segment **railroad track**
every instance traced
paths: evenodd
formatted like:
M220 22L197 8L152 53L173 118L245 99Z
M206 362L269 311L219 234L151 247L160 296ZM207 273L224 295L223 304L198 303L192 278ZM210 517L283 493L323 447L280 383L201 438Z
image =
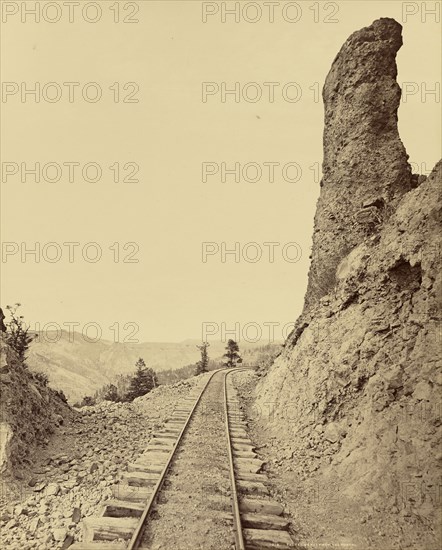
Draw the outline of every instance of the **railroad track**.
M83 520L83 541L69 546L73 550L145 550L149 549L182 550L293 550L295 546L288 532L289 522L282 517L283 507L271 499L266 475L261 472L264 464L258 457L247 433L245 416L241 409L231 375L245 368L213 371L202 390L193 390L189 397L181 400L162 429L155 434L143 454L123 472L121 482L113 487L113 499L103 502L99 516L88 517ZM211 505L212 494L203 491L201 499L197 499L198 485L203 483L204 475L208 479L223 478L214 496L220 506L206 518L202 517ZM168 485L181 480L192 474L188 483L169 491L176 501L175 508L171 505L172 512L160 514L162 506L167 506ZM203 447L206 461L199 462L199 447ZM201 531L200 526L203 521L211 523L208 531ZM205 428L209 434L209 441L203 437ZM157 525L162 524L163 532Z

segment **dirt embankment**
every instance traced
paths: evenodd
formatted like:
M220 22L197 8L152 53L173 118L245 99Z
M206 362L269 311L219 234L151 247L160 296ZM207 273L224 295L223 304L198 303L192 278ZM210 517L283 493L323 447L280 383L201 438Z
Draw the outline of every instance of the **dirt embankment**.
M0 414L0 470L2 477L7 479L10 474L19 475L33 463L35 453L39 446L46 444L56 429L66 421L73 417L72 410L63 399L61 394L49 388L46 380L35 373L30 372L14 351L6 342L2 332L0 338L0 401L1 405Z

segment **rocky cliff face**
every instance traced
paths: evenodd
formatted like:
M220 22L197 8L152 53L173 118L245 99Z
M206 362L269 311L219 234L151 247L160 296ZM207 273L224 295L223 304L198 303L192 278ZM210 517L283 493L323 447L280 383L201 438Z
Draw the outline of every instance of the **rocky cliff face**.
M408 157L398 134L397 117L401 91L397 81L396 53L402 45L401 26L392 19L380 19L368 27L356 32L350 36L334 60L323 89L325 114L323 177L315 219L312 260L305 304L307 308L334 287L336 266L345 255L374 231L394 211L398 201L403 194L409 191L415 182L407 161Z
M400 94L396 78L395 55L401 44L401 27L394 20L382 19L350 36L336 58L325 83L324 177L315 220L312 261L304 312L286 343L285 348L256 389L256 405L260 411L272 410L272 418L260 418L265 431L278 442L282 461L302 478L334 481L338 495L351 499L355 507L366 506L397 516L397 522L417 523L424 530L420 548L436 548L439 535L441 442L440 438L442 381L440 323L442 281L439 248L441 229L440 187L442 163L438 164L428 178L412 175L397 130L397 110ZM396 547L387 539L384 547Z

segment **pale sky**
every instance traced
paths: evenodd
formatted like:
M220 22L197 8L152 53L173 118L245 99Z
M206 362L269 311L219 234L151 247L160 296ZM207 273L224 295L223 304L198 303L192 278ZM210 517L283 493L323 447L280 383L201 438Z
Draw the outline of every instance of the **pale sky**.
M298 22L288 23L283 16L284 2L276 2L273 24L264 10L259 22L221 20L221 9L202 23L202 1L164 1L120 2L120 17L139 18L139 23L113 23L115 2L100 2L102 17L95 23L87 23L77 11L71 24L66 7L61 9L59 22L44 21L57 16L55 11L41 12L41 22L21 22L20 3L8 2L6 21L2 25L2 81L10 83L1 105L3 122L1 154L4 171L18 172L2 177L2 242L10 244L3 248L1 306L19 301L30 325L50 323L99 323L106 338L114 337L109 327L120 323L120 342L126 335L124 323L137 323L139 341L174 341L202 337L202 323L211 322L231 328L255 322L261 329L264 344L268 336L267 322L276 322L275 336L300 313L306 288L315 204L320 191L316 168L322 164L323 104L317 97L335 55L349 35L380 17L392 17L402 24L404 44L397 57L399 83L411 93L399 109L400 134L412 162L420 165L419 172L430 171L440 156L440 98L429 92L441 81L440 32L435 15L430 12L438 2L369 1L297 2L285 14ZM222 183L219 172L202 181L202 162L230 169L236 164L257 163L263 172L260 182L234 181L232 174ZM210 251L239 244L241 253L248 242L258 243L263 258L254 263L228 255L224 264L218 252L201 261L203 242L212 243ZM240 92L262 91L262 98L254 103L215 93L201 101L204 81L212 91L239 82ZM64 168L59 182L43 181L56 173L49 166L38 183L19 166L30 169L35 163L56 163ZM85 182L80 172L86 163L97 163L103 171L100 182ZM99 83L103 98L94 104L80 96L86 83ZM129 174L133 162L139 166L138 182L112 181L119 162L121 178ZM103 257L95 263L84 260L82 250L94 255L90 242L99 243ZM29 94L22 103L19 93L35 86L40 83L39 103ZM35 247L40 242L39 263L29 254L22 263L20 253ZM138 263L125 263L121 260L136 249L127 243L136 243ZM137 83L136 104L120 101L135 89L128 82ZM73 182L69 182L67 162L79 163ZM71 104L65 82L79 82ZM57 102L46 101L58 90L48 82L57 83L63 94ZM275 182L268 182L268 163L275 163ZM285 174L295 182L284 181L280 167L296 162ZM67 242L81 243L73 249L74 261L70 263ZM274 102L270 102L267 82L274 82ZM269 242L275 243L273 263L269 261ZM301 251L301 259L293 264L286 259ZM282 89L288 99L303 94L295 103L283 98ZM244 249L251 259L257 246ZM49 262L59 250L59 262ZM253 6L245 17L254 17ZM118 86L120 102L114 101ZM118 248L119 262L113 262Z

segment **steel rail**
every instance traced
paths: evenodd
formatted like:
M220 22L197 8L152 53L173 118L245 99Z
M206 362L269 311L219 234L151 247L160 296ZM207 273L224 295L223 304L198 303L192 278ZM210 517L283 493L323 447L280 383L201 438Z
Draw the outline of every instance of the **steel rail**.
M228 446L229 468L229 474L232 493L231 501L233 516L233 526L235 537L235 544L236 550L245 550L245 544L243 536L240 513L238 499L238 493L236 483L234 467L232 447L230 431L230 427L228 405L227 378L233 372L250 369L252 367L245 367L229 371L224 374L224 392L225 414L226 433Z
M214 371L213 371L195 402L177 439L166 463L162 471L159 479L154 487L153 491L140 518L139 523L132 536L127 546L127 550L136 550L141 542L145 523L159 494L167 473L172 461L191 420L196 408L213 377L216 374L225 369L219 369Z
M171 464L175 456L176 452L191 421L195 411L211 381L216 374L225 371L225 369L218 369L213 371L196 400L187 418L183 427L176 440L173 448L157 482L142 514L139 519L139 522L125 550L137 550L142 540L144 530L146 521L154 505L162 487ZM233 459L229 428L226 379L228 374L252 368L254 367L242 367L230 370L224 373L224 393L226 430L228 439L228 451L230 467L230 480L233 493L232 504L234 512L234 524L235 538L238 542L237 546L237 550L245 550L244 542L242 536L241 524L233 465Z
M182 429L178 436L173 449L162 471L159 479L155 485L152 493L140 518L139 523L128 544L126 550L136 550L141 542L146 520L151 512L154 504L158 496L172 461L192 418L196 408L200 402L202 397L213 378L216 374L225 370L226 369L218 369L212 372L204 387L202 389L190 412Z

